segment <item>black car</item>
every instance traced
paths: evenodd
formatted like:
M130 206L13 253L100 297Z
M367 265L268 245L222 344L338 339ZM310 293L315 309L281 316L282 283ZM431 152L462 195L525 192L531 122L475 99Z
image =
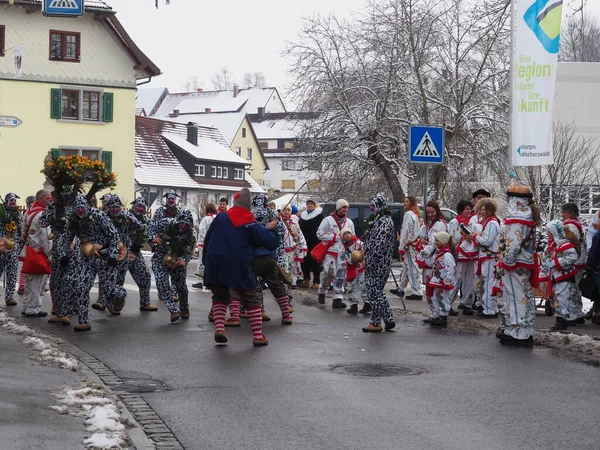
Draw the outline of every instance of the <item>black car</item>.
M350 203L347 216L354 224L356 234L359 238L363 237L366 227L366 222L371 214L369 203ZM400 233L404 212L404 208L402 203L388 203L387 206L390 210L392 214L392 219L395 225L397 233ZM335 209L336 203L324 203L319 205L323 208L323 215L326 216L331 214ZM456 212L450 209L441 207L441 210L448 222L457 216ZM423 205L419 205L423 218L425 217ZM393 253L397 258L397 250Z

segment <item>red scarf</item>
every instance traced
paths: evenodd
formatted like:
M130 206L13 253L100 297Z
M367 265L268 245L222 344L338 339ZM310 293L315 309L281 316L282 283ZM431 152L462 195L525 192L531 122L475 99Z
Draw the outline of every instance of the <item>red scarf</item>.
M254 222L255 220L254 216L251 211L250 211L245 208L238 206L234 206L229 209L226 212L232 222L233 226L236 228Z
M29 226L34 217L40 212L44 211L45 207L37 201L27 210L27 211L24 218L24 224L25 226Z
M347 220L347 216L341 217L336 213L338 212L334 212L330 215L336 220L336 223L340 231L344 228Z
M469 224L470 220L470 217L465 217L461 214L457 216L456 215L456 219L459 224L465 225L465 226Z
M496 220L500 225L500 220L495 216L488 216L484 221L482 225L482 230L486 230L485 229L487 225L487 224L493 220Z

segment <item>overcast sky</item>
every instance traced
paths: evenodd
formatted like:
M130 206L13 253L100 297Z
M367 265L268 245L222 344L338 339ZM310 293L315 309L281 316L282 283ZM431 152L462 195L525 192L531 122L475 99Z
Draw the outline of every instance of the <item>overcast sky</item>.
M332 12L345 16L365 4L366 0L173 0L167 6L164 0L159 0L159 8L155 9L155 0L106 0L117 12L117 16L136 43L164 73L145 87L168 87L171 92L182 91L186 81L195 75L200 79L202 88L212 89L211 77L226 65L232 70L234 77L241 81L245 72L264 72L268 86L277 86L283 94L286 90L288 62L280 56L287 40L294 40L301 27L301 18L315 13L326 14ZM588 12L600 18L600 0L588 0ZM576 4L581 0L573 0Z

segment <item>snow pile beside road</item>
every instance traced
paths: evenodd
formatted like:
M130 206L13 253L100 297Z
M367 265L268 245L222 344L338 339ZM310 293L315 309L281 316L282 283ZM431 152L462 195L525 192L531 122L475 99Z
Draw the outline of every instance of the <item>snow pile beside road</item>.
M582 356L587 361L592 361L596 362L600 361L600 341L589 336L570 333L546 332L537 332L535 335L536 344L542 345L551 348L562 350Z
M70 357L57 346L61 341L50 336L36 331L26 326L16 324L14 320L8 316L4 312L0 312L0 326L9 332L21 336L21 341L24 345L37 351L37 354L32 355L32 359L39 361L42 365L67 369L74 371L78 369L78 364L76 360Z
M64 388L57 396L60 400L61 406L50 407L62 414L68 413L72 415L85 417L86 430L92 434L82 442L90 450L110 450L125 449L131 447L126 431L126 421L121 415L115 397L99 386L91 382L87 382L80 389Z

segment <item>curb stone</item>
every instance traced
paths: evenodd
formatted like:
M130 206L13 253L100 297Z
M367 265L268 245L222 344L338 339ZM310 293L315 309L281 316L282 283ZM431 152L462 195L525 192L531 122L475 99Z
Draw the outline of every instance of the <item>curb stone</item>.
M73 343L62 338L58 338L60 346L79 361L80 365L79 369L83 375L104 387L116 397L124 419L133 427L126 430L135 450L154 450L161 449L186 450L170 429L139 394L124 392L116 392L113 388L124 383L123 380L119 377L106 365Z

